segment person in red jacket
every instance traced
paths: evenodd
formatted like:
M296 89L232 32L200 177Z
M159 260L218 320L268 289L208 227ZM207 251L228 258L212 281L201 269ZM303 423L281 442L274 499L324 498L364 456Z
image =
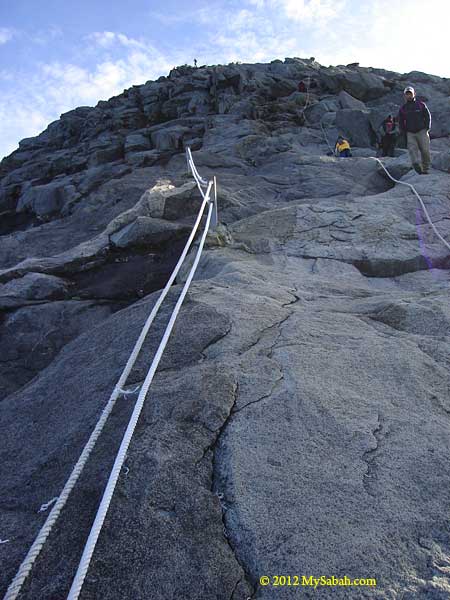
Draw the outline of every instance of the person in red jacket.
M429 132L431 125L431 115L429 109L423 101L416 99L414 87L409 86L404 89L405 104L401 107L398 115L398 119L400 132L406 132L407 138L407 146L413 167L417 173L428 174L431 161L430 152L430 141Z

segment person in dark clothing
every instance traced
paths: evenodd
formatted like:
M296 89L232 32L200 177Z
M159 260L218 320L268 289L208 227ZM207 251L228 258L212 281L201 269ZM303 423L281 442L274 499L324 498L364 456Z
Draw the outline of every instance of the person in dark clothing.
M382 123L379 130L380 141L380 145L382 150L382 156L388 156L392 157L395 156L394 152L398 134L397 124L395 119L393 119L392 115L389 115Z
M431 161L430 152L430 139L429 132L431 125L431 115L429 109L423 101L416 99L414 87L409 86L404 89L405 104L400 109L398 116L400 132L405 132L407 136L407 147L413 167L417 173L428 174Z
M302 79L298 85L298 91L302 93L306 93L307 91L307 87L304 81Z

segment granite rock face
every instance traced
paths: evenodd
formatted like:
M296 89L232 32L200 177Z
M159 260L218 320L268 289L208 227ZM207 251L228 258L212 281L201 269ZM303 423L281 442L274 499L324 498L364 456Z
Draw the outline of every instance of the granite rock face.
M0 594L4 593L48 514L44 505L59 495L123 369L140 332L188 238L202 199L186 166L185 148L191 147L198 170L205 179L217 176L219 226L208 233L204 253L147 397L80 598L84 600L249 600L317 596L313 588L261 586L263 575L375 578L377 587L321 587L323 598L442 599L450 596L450 532L447 515L450 498L450 251L434 233L409 187L393 184L375 160L374 135L384 116L397 112L405 85L411 84L430 104L433 169L428 177L416 174L403 147L383 162L395 178L415 186L441 236L450 240L450 131L447 126L450 81L415 71L405 74L353 65L324 68L313 59L292 58L265 64L178 68L157 81L135 86L109 101L67 112L37 137L20 141L19 149L0 163L0 561ZM21 600L66 598L130 413L195 255L194 243L77 485L24 586ZM327 154L339 132L350 137L354 157L341 160ZM297 91L299 80L314 82L305 94Z

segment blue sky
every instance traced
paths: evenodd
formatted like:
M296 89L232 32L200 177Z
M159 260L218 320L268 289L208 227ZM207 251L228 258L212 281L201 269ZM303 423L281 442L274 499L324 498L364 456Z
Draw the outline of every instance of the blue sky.
M232 61L265 62L277 58L314 56L322 64L344 64L357 61L363 66L382 67L401 72L420 70L450 78L450 64L447 57L450 14L450 5L444 0L373 0L369 2L352 0L243 0L239 1L167 0L163 3L143 0L79 0L0 0L0 158L12 152L20 139L36 135L64 112L83 105L91 105L122 92L126 88L166 74L173 66L198 60L199 64L225 64Z

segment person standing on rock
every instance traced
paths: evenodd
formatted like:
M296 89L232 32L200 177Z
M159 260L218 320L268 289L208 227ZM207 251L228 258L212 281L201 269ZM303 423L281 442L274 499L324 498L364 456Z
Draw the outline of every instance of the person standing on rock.
M349 142L342 136L340 135L337 139L335 146L335 155L339 157L350 157L352 156Z
M405 104L400 109L398 116L400 132L405 132L407 136L407 146L412 165L417 173L428 174L431 162L430 153L430 141L429 132L431 125L431 115L429 109L423 101L416 99L414 87L409 86L404 89Z
M381 140L380 143L382 151L382 156L388 156L393 157L398 133L396 121L390 114L382 123L380 127L380 136Z

